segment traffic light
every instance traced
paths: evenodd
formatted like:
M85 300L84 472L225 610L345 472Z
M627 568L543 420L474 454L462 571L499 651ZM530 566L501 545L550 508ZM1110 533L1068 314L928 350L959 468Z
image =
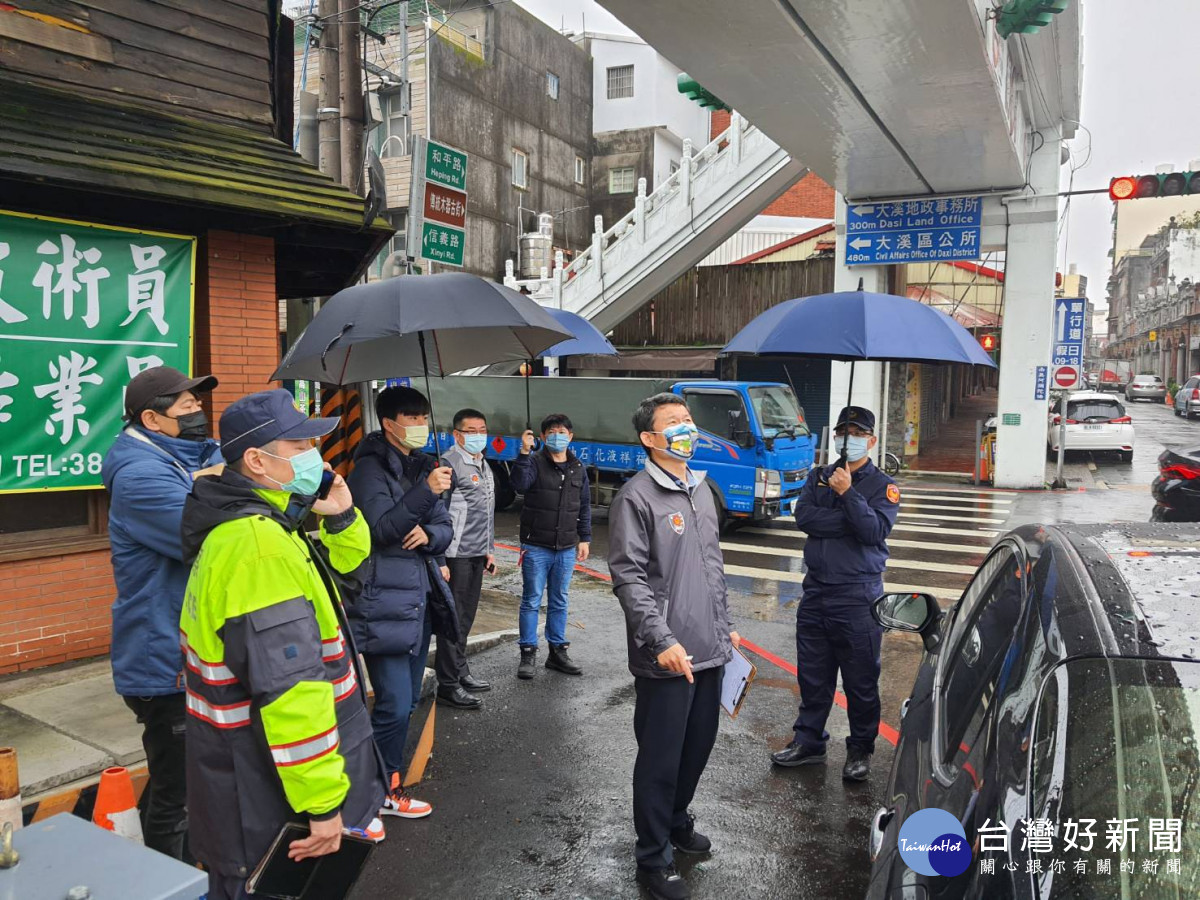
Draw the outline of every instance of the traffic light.
M677 77L677 85L678 91L697 103L703 108L722 111L731 111L730 107L710 92L701 86L686 73L680 73Z
M993 333L990 333L979 336L979 342L983 350L989 353L997 351L999 347L999 336Z
M1061 13L1068 7L1070 0L1007 0L997 15L997 31L1002 38L1007 38L1015 33L1030 34L1050 24L1054 15Z
M1109 192L1111 200L1118 201L1123 200L1200 194L1200 171L1134 176L1124 176L1111 179Z

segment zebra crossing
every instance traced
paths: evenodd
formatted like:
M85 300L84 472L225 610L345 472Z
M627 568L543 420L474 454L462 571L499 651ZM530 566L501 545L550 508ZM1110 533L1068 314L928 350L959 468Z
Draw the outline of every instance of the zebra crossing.
M1013 495L987 489L966 489L953 486L901 484L901 502L897 522L889 539L890 559L885 576L885 591L931 593L944 602L956 600L995 541L1002 534L1014 501ZM729 588L747 593L778 595L781 605L800 596L802 550L806 537L796 529L793 518L780 516L765 526L747 527L724 536L721 544Z

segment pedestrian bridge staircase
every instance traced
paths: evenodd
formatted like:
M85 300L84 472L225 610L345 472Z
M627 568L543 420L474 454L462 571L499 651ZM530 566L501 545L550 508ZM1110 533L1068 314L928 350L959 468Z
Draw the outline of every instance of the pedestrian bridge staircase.
M512 276L511 262L505 284L516 289L525 288L542 304L576 312L606 333L734 234L808 171L761 131L734 112L729 128L696 154L686 139L679 169L652 193L646 194L646 179L639 179L634 209L606 230L597 216L591 246L564 265L560 254L555 269L541 278L521 281Z

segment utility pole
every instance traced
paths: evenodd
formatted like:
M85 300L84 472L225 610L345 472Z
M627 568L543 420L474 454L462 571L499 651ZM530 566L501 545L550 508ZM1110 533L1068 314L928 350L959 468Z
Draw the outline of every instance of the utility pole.
M356 0L340 0L339 31L339 106L341 111L340 126L340 156L341 180L351 191L364 196L367 192L363 183L364 161L364 95L362 69L361 3Z
M318 94L319 148L319 169L336 181L341 181L340 130L340 117L343 111L340 106L339 23L339 0L319 0L318 15L322 27L318 47L319 80Z

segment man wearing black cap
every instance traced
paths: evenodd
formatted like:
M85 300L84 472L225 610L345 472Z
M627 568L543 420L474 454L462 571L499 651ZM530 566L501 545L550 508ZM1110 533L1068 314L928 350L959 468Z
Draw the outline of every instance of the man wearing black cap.
M870 760L880 721L879 675L882 631L870 615L870 605L883 591L883 573L889 555L886 542L897 516L900 493L893 480L873 464L868 455L876 443L874 414L860 406L844 407L834 428L835 444L842 456L835 465L812 472L797 502L795 516L798 528L806 533L804 593L797 611L797 676L802 697L791 744L771 756L774 764L787 767L825 763L827 735L825 724L833 702L839 669L846 698L850 729L843 779L863 782L870 774Z
M310 834L289 844L290 854L296 860L337 852L344 826L381 841L384 830L377 816L385 796L382 760L372 740L364 689L332 568L346 574L361 565L371 551L369 530L341 476L332 476L322 489L326 465L313 441L334 429L337 419L308 418L297 410L288 391L272 390L246 396L227 408L221 418L221 448L228 464L221 476L199 478L182 517L184 557L194 562L179 625L187 660L187 767L191 849L210 872L209 900L242 898L243 883L287 821L306 822ZM320 517L320 538L329 560L312 545L302 526L310 511Z
M115 687L143 727L142 739L150 775L143 795L142 824L146 846L183 860L187 827L184 741L185 697L182 679L184 660L179 646L178 625L189 570L183 559L180 530L184 504L197 473L222 461L215 441L210 439L208 424L197 395L211 391L218 383L212 375L190 378L172 367L160 366L141 371L127 386L125 396L126 427L106 455L101 474L110 494L109 525L112 565L117 594L112 610L111 662Z

